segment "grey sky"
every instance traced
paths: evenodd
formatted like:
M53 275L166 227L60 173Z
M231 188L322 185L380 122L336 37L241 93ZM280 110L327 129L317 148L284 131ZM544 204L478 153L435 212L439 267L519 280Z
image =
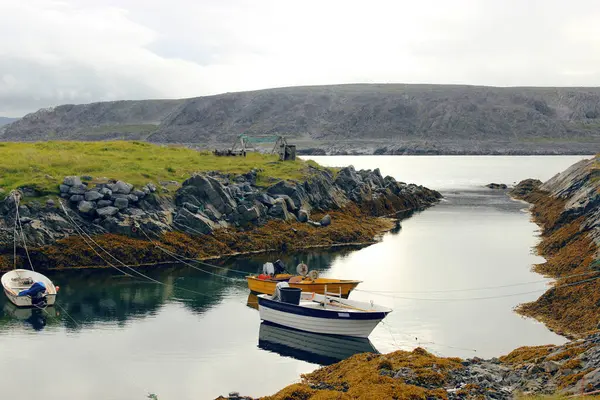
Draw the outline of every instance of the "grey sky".
M61 0L0 0L0 115L16 116L48 106L116 99L175 98L281 86L366 82L424 83L452 83L507 86L600 86L600 2L596 0L474 0L384 1L320 0L287 1L281 0Z

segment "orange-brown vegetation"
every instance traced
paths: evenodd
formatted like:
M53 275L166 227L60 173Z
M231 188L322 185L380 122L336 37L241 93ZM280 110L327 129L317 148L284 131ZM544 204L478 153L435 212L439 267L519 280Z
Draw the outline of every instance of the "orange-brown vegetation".
M537 272L557 278L555 285L535 301L521 305L518 309L520 313L540 320L553 330L570 337L582 336L597 328L600 317L600 279L570 286L566 286L598 275L586 275L570 278L560 278L570 275L594 272L590 268L596 254L596 246L585 233L581 231L582 218L564 222L561 217L565 204L565 200L552 197L547 193L537 190L528 195L523 199L533 204L532 213L534 221L542 227L542 237L537 247L538 253L546 258L547 262L534 266Z
M538 362L543 359L556 349L556 346L550 345L545 345L541 346L528 346L517 348L507 355L500 357L500 361L509 364L515 364L515 365L527 363L534 363Z
M302 383L292 385L284 389L273 396L265 397L264 400L303 399L317 400L322 399L412 399L447 398L447 392L441 388L447 378L448 372L463 367L459 359L453 358L440 358L430 354L420 347L411 352L399 351L385 355L365 354L356 355L340 363L319 369L312 373L302 376ZM410 369L411 378L408 382L401 378L394 378L385 372L394 372L402 368ZM429 389L425 387L438 387L435 389Z
M10 256L4 255L0 255L0 271L3 270L7 270L13 267L13 264Z
M314 247L325 247L358 243L372 243L377 235L392 228L394 223L388 219L366 216L357 207L352 205L342 210L329 212L333 223L327 227L316 227L298 222L270 221L262 226L243 231L232 229L220 229L209 235L190 235L180 232L169 232L157 237L150 235L155 243L151 243L145 237L135 238L113 234L98 235L93 238L99 245L125 264L134 265L173 262L173 258L155 245L182 256L197 259L206 259L241 253L295 250ZM102 258L114 262L108 255L99 250L100 258L80 236L72 236L49 246L33 250L32 255L48 268L109 267Z
M559 378L558 382L559 384L559 388L565 388L573 385L580 381L586 374L593 370L594 369L590 368L579 372L574 374L567 375Z

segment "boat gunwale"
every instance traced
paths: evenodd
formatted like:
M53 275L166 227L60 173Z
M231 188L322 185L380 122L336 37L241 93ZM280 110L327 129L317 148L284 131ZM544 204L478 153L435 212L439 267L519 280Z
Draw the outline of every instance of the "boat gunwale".
M258 296L258 307L265 307L277 311L305 317L310 317L326 319L341 320L382 320L394 310L386 307L380 306L386 309L385 311L379 310L371 310L365 311L357 310L353 311L340 309L335 310L329 309L320 309L273 300L270 295L262 294ZM344 313L344 317L339 315Z
M267 282L274 283L287 282L291 284L314 285L326 285L330 284L334 285L339 284L358 284L363 283L363 281L357 280L345 280L330 278L321 278L324 279L332 279L333 281L328 283L320 282L315 282L315 280L308 282L303 281L295 282L290 283L289 280L260 279L255 275L246 276L246 280L252 279L261 282ZM320 277L316 279L321 279Z

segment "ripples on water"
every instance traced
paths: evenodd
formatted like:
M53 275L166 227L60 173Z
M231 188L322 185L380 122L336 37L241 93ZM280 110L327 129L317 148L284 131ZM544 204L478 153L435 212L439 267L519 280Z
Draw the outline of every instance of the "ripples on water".
M503 354L518 346L564 342L538 322L520 317L511 310L521 302L533 300L546 288L546 281L529 270L532 264L543 260L532 254L538 228L528 220L525 203L510 200L502 193L481 188L492 181L509 184L528 177L546 179L582 157L332 157L318 160L326 164L376 168L399 179L441 189L445 197L443 203L403 221L401 229L386 235L379 244L360 249L323 250L283 255L262 255L219 262L220 266L255 274L264 263L280 256L291 267L303 261L326 276L364 280L352 297L391 306L395 311L374 331L369 340L335 340L261 324L242 275L217 268L210 272L238 279L236 283L181 265L144 270L165 286L118 276L112 271L66 271L50 276L61 288L58 299L60 306L41 313L16 309L2 297L0 301L0 379L11 385L4 385L3 397L20 397L53 399L145 399L148 393L156 393L160 399L209 399L233 390L257 396L272 393L322 364L329 364L358 351L391 351L422 346L437 354L488 357ZM536 282L528 285L482 290L460 290L521 283ZM180 287L207 294L194 296ZM536 289L539 293L511 296ZM509 295L494 299L468 300Z

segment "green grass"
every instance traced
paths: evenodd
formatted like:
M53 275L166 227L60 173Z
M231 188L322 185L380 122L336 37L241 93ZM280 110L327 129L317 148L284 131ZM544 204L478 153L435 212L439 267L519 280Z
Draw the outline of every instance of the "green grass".
M103 178L124 180L137 186L147 183L172 180L181 182L196 172L216 170L226 173L245 173L254 168L262 170L258 177L258 184L265 186L282 179L299 180L306 178L312 173L311 167L322 169L316 162L299 160L280 162L277 155L266 155L255 153L248 153L247 157L217 157L208 152L200 152L179 146L156 145L143 142L120 141L110 142L57 142L21 143L0 143L0 187L6 194L13 189L26 186L35 188L40 196L57 193L59 185L66 175L88 175L99 180Z

